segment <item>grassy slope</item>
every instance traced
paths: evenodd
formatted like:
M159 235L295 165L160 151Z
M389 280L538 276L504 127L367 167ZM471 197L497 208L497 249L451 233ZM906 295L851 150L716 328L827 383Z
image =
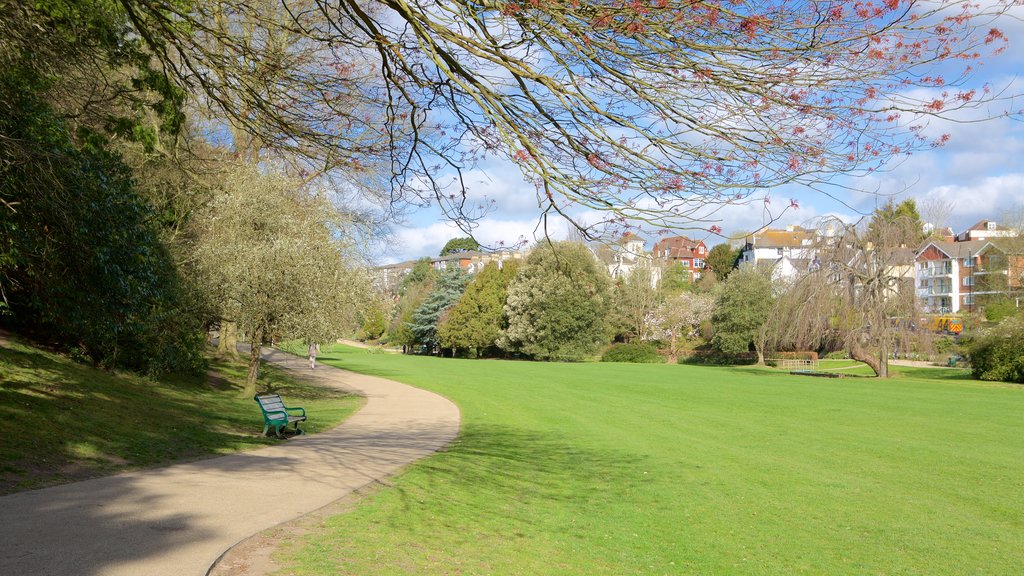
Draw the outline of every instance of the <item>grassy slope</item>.
M419 464L348 514L330 518L324 529L278 559L290 574L974 574L1017 574L1024 563L1024 387L973 383L961 372L906 368L898 379L817 379L755 369L655 365L569 364L457 360L370 354L345 348L338 365L436 390L457 402L463 411L463 434L450 450Z
M280 441L261 437L262 417L254 400L240 397L241 385L246 377L243 363L215 361L211 367L216 373L215 378L178 378L156 381L128 373L108 373L80 365L63 357L16 343L0 349L0 482L0 494L117 472L258 447ZM303 428L314 433L337 424L361 404L361 399L303 384L268 366L261 374L261 384L278 390L290 404L306 406L311 419Z

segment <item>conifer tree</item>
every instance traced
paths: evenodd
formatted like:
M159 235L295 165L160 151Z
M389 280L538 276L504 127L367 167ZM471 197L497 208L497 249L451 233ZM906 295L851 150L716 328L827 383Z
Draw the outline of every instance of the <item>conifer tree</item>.
M489 263L477 275L457 304L450 310L447 318L438 329L439 342L443 347L455 349L466 349L469 357L475 357L485 350L495 346L507 323L504 312L508 285L519 269L519 261L502 262L501 268L496 262Z
M467 273L459 267L453 267L446 270L439 275L434 289L413 313L408 327L414 337L416 342L432 348L439 344L438 335L438 326L444 315L459 299L463 293L469 280Z

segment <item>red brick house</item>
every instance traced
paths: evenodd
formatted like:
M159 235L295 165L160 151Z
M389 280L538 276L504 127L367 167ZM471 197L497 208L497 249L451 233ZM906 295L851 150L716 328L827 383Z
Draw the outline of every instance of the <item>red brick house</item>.
M685 268L690 270L691 280L698 280L705 269L708 250L703 241L690 239L684 236L662 238L653 247L652 255L656 260L660 260L668 264L679 263Z

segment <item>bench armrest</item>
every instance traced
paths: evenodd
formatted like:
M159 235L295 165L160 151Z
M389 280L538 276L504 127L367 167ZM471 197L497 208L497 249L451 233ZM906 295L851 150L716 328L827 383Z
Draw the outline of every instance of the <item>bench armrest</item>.
M291 411L300 411L302 416L306 415L304 408L300 407L286 407L286 410L290 412Z
M265 417L272 420L287 419L288 413L284 410L264 410Z

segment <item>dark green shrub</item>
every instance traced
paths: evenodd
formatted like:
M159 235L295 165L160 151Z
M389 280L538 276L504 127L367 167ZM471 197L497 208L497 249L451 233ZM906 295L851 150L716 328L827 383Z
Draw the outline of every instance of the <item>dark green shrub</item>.
M610 347L604 354L601 359L602 362L654 363L664 363L664 358L658 354L657 350L653 345L645 343L634 343L632 344L616 344Z
M1020 344L1024 336L1024 317L1014 316L974 339L969 348L969 354L972 367L972 373L975 378L985 380L1024 383L1024 348Z
M986 304L984 309L985 319L991 323L998 323L1009 317L1016 315L1019 311L1015 300L1007 298L997 299Z

